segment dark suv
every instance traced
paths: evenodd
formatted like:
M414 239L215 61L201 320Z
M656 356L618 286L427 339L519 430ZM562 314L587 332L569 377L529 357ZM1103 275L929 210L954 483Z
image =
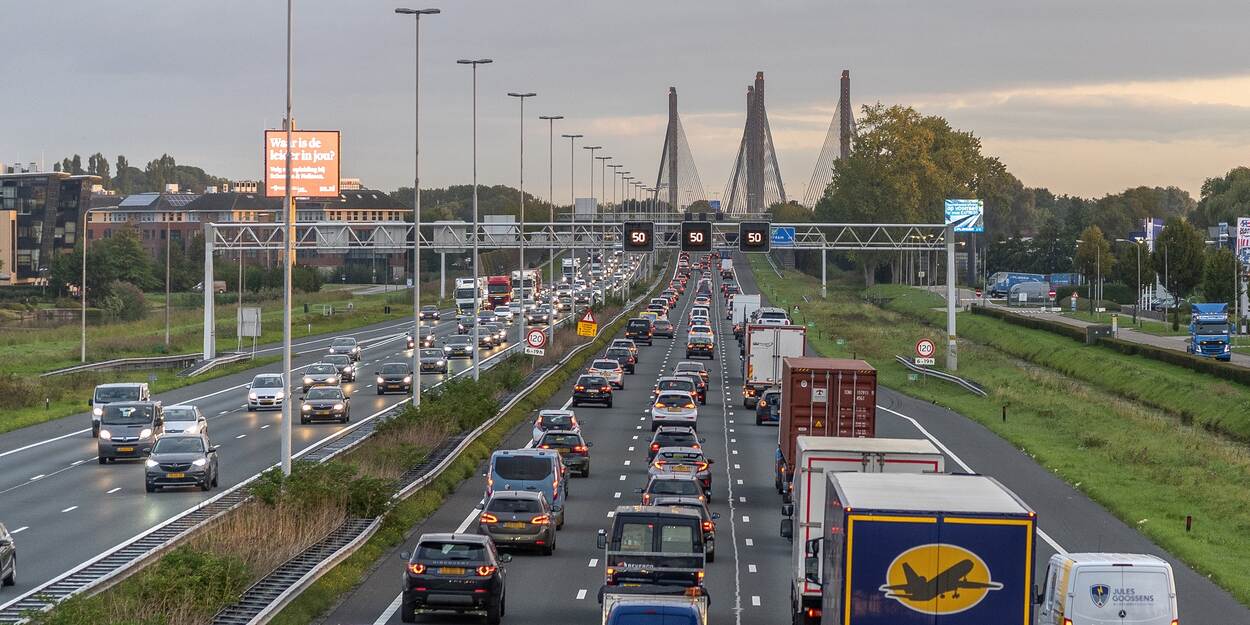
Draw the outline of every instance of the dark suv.
M634 355L628 348L620 347L610 347L606 352L606 357L616 359L625 372L629 374L634 374L636 369L637 359Z
M643 318L636 318L628 320L625 330L625 338L631 339L638 343L653 344L653 326L650 320Z
M400 615L403 623L414 623L418 613L447 612L484 616L487 623L494 625L500 623L506 607L505 571L500 565L511 561L511 555L498 553L490 537L472 534L437 533L421 535L405 567Z
M607 379L602 376L592 375L581 375L574 386L571 406L575 407L585 403L603 403L608 409L613 406L613 390Z

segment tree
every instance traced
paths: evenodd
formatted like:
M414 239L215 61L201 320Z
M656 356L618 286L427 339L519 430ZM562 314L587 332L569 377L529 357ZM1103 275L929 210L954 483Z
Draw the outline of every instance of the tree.
M1155 283L1155 273L1151 263L1151 259L1144 243L1126 243L1120 242L1115 247L1115 266L1112 274L1115 281L1123 283L1133 288L1135 292L1140 292L1142 285ZM1141 276L1140 285L1138 281L1139 271Z
M1077 247L1074 262L1076 270L1085 276L1093 285L1099 276L1111 275L1115 260L1111 253L1109 244L1099 227L1092 224L1082 231Z
M148 162L144 170L148 190L157 191L164 191L166 184L177 183L177 166L174 158L166 153L159 158Z
M1209 251L1206 255L1201 286L1204 299L1209 302L1233 302L1234 283L1236 272L1236 264L1234 255L1231 250L1224 248Z
M110 167L107 158L98 152L89 157L87 173L101 177L103 180L103 186L107 188L111 187Z
M1155 270L1164 276L1165 287L1170 293L1179 298L1186 298L1200 282L1203 277L1205 249L1204 237L1192 224L1179 218L1173 217L1167 221L1155 245L1151 258ZM1179 327L1178 312L1173 315L1172 325L1174 330Z
M81 157L77 154L72 155L70 170L72 174L76 175L80 175L86 172L82 168L82 164Z
M1235 227L1237 218L1250 216L1250 167L1236 167L1222 177L1210 178L1205 181L1201 189L1200 200L1193 215L1193 221L1200 226L1214 226L1221 222L1229 223Z
M124 155L118 155L116 161L116 167L117 175L113 185L114 189L123 194L131 194L131 188L130 169L128 161Z

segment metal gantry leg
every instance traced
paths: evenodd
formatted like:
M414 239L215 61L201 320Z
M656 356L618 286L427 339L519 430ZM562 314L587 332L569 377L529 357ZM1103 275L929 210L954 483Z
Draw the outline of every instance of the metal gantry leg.
M956 322L956 310L957 292L955 270L955 240L953 227L948 227L945 232L946 253L947 307L947 330L948 338L946 364L947 370L952 372L957 371Z
M823 300L827 298L827 249L821 249L821 296Z
M204 295L203 318L203 359L208 360L215 357L215 322L213 277L214 273L213 262L215 230L210 225L204 225L204 266L203 291Z

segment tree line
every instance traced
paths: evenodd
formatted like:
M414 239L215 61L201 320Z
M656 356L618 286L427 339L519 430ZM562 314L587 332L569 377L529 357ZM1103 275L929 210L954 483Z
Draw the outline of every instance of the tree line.
M163 192L167 183L177 183L181 192L202 193L210 186L223 186L228 179L206 173L202 168L177 164L175 158L167 154L149 161L142 169L131 165L125 155L117 155L114 168L102 153L97 152L88 157L85 169L80 154L75 154L53 164L53 170L78 175L89 174L101 177L103 187L123 195L146 192Z

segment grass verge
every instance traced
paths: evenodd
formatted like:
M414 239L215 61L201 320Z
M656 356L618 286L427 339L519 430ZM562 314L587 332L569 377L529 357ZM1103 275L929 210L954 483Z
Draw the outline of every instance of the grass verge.
M950 408L987 427L1021 449L1144 535L1223 587L1244 604L1250 605L1250 581L1243 574L1245 561L1250 560L1250 495L1243 486L1250 480L1250 455L1244 445L1202 428L1188 426L1175 414L1054 367L1036 364L1017 354L1045 355L1038 360L1080 363L1079 371L1094 362L1103 376L1125 384L1137 372L1155 378L1139 384L1166 383L1171 388L1200 395L1194 384L1240 393L1242 389L1221 381L1200 380L1162 369L1161 364L1099 348L1083 347L1067 339L1014 326L992 328L969 315L960 315L960 374L985 385L991 396L986 400L934 380L911 382L907 370L893 362L894 354L910 355L916 339L927 336L944 345L942 328L919 320L931 320L932 301L901 293L883 309L863 301L857 289L833 288L828 300L804 303L802 297L818 291L819 282L798 272L787 272L784 280L776 277L763 261L751 260L762 291L775 305L801 305L801 320L812 323L808 341L824 355L862 357L878 368L881 385ZM1220 394L1204 396L1204 403L1228 404ZM1196 519L1193 531L1185 532L1184 521L1188 513ZM1009 404L1012 418L1002 423L999 410Z

